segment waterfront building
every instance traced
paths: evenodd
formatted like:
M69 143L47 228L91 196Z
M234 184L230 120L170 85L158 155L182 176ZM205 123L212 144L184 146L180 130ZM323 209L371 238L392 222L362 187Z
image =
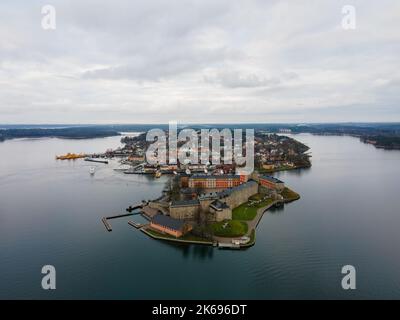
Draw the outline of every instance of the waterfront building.
M192 230L192 226L186 223L182 220L175 219L161 214L156 214L152 219L150 223L150 228L159 232L165 233L173 236L178 238L185 234L191 230Z
M268 170L272 170L276 167L275 166L274 164L265 163L262 165L263 169Z
M145 159L145 157L143 156L130 155L127 160L129 161L138 162L143 162Z
M284 188L285 187L284 182L276 178L271 176L263 175L264 176L260 176L259 179L260 185L266 188L275 190L280 191L282 191Z

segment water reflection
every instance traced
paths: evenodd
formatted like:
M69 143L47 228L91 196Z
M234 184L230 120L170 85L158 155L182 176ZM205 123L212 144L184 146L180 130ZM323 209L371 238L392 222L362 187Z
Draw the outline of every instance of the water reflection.
M266 213L274 215L283 214L284 210L285 210L283 205L279 207L271 207Z
M281 176L285 175L285 176L289 175L296 176L298 177L307 175L311 173L312 167L308 168L304 168L296 169L285 171L280 171L273 173L273 175L279 178ZM312 162L312 159L311 160Z
M183 257L186 259L199 260L203 260L212 259L213 257L215 248L209 245L202 245L186 244L175 242L161 241L159 242L163 244L170 247L171 248L181 252Z

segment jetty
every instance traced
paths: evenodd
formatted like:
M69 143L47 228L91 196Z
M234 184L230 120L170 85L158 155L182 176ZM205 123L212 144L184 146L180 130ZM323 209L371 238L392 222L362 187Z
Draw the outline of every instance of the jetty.
M134 215L131 213L125 213L127 214L122 214L111 216L105 217L105 219L114 219L124 217Z
M132 226L137 229L139 229L145 225L132 221L128 221L128 224Z
M108 164L108 160L102 160L90 158L85 158L84 161L92 162L101 163Z
M108 232L112 231L112 227L111 226L108 222L106 217L104 217L103 216L102 221L106 228Z
M128 206L130 207L126 208L126 211L131 212L138 209L142 209L143 207L143 205L131 205L133 206Z
M218 242L218 249L240 249L240 244L224 242Z
M134 215L134 213L123 213L125 214L120 214L116 215L108 216L102 218L102 221L105 226L107 230L108 231L112 231L112 229L111 224L107 221L109 220L119 218L130 216Z

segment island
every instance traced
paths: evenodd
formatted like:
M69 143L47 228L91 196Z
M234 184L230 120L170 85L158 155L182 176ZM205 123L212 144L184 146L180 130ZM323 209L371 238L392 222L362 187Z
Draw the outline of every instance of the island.
M300 199L300 195L293 190L282 181L271 175L274 171L291 170L311 167L309 148L293 138L256 130L254 144L255 158L255 168L253 172L245 174L237 174L237 164L199 164L183 163L159 165L150 165L145 160L149 144L144 133L134 136L122 137L123 147L113 150L108 150L103 157L121 157L121 162L125 167L120 170L124 174L140 174L153 175L156 179L164 175L169 175L164 191L158 199L144 201L140 204L126 209L130 212L139 210L141 215L148 220L148 224L140 224L129 220L129 224L154 239L192 244L213 245L222 248L237 249L249 247L256 243L256 228L264 213L271 208L281 207L290 202ZM112 227L106 224L110 217L103 221L109 231Z

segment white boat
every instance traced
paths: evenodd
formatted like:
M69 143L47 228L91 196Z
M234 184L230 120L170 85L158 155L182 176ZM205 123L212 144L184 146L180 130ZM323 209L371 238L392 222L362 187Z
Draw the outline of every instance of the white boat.
M92 175L96 174L95 173L95 169L96 171L95 167L90 167L89 169L89 173Z
M131 165L123 164L119 166L118 167L113 169L115 171L126 171L131 169L132 167Z

